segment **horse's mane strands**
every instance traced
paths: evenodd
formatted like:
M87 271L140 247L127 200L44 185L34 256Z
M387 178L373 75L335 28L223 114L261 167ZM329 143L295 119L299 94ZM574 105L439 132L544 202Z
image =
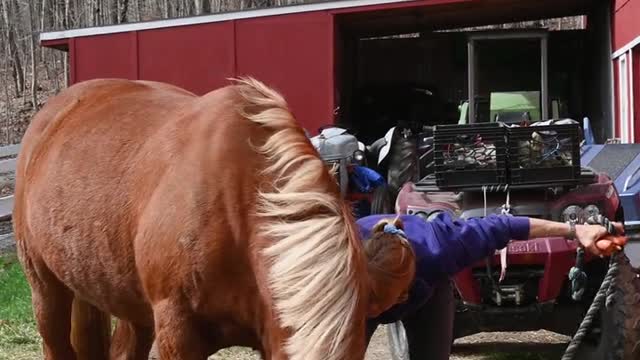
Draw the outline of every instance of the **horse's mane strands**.
M283 97L257 80L246 78L237 80L237 87L245 103L240 110L244 117L273 131L264 144L256 148L269 161L265 173L276 179L272 190L259 193L258 215L266 220L260 230L261 234L273 242L261 252L269 267L268 273L269 287L282 328L289 328L292 332L285 349L291 360L344 360L354 322L353 315L357 305L359 285L353 260L357 254L350 243L355 233L352 216L337 192L328 191L327 183L319 180L329 171L291 114ZM310 207L315 210L316 216L305 218L302 214L308 213Z

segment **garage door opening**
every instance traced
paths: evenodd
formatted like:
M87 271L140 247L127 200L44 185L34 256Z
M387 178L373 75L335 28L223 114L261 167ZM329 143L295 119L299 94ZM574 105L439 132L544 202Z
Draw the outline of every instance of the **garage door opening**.
M393 126L409 127L418 131L424 126L459 123L501 121L514 123L524 119L538 121L553 118L570 118L580 121L585 117L589 118L596 130L609 120L609 106L602 96L610 69L600 54L609 51L602 41L604 26L596 22L580 20L569 29L541 29L538 22L529 22L529 28L503 29L506 25L494 26L494 30L458 29L414 32L391 36L369 36L361 33L355 36L346 29L340 29L341 40L337 62L338 103L340 107L337 123L353 132L363 143L371 143ZM469 99L469 83L473 88L473 100ZM470 67L469 58L476 62Z

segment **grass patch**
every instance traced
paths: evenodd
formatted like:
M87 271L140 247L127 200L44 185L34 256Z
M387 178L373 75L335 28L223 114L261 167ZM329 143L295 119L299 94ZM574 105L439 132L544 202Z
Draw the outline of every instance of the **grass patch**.
M10 359L14 360L41 359L40 351L41 347L39 334L37 332L34 318L32 313L30 288L26 280L22 269L15 256L0 256L0 360Z

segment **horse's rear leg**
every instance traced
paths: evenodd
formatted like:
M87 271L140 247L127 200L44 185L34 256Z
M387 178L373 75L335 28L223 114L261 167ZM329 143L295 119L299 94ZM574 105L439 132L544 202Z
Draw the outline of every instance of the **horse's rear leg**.
M203 335L203 329L189 309L188 307L170 300L163 300L153 306L155 325L156 343L161 360L205 360L213 351L210 343L208 343Z
M20 257L27 279L31 287L33 311L37 322L38 329L43 341L44 360L73 360L77 359L70 340L71 320L71 313L73 297L72 292L61 283L49 270L43 262L33 260L29 257Z
M111 347L111 360L147 360L154 339L153 332L153 328L139 326L123 320L118 320L115 331L113 335Z
M76 297L73 302L72 312L71 341L76 353L78 360L107 360L109 355L110 340L111 332L111 319L109 314L104 313L92 305L81 300Z

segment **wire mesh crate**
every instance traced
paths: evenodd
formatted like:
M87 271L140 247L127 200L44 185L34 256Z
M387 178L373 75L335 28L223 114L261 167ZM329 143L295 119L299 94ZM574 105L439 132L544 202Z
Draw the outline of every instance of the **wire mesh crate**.
M520 127L512 127L507 130L508 136L510 179L510 184L515 185L554 184L560 185L576 183L579 179L581 170L580 157L580 128L578 124L564 124L562 125L551 125Z
M438 188L451 190L456 189L475 188L485 186L498 186L507 184L507 159L506 128L499 123L476 123L478 124L455 125L439 125L434 128L434 146L435 180Z

